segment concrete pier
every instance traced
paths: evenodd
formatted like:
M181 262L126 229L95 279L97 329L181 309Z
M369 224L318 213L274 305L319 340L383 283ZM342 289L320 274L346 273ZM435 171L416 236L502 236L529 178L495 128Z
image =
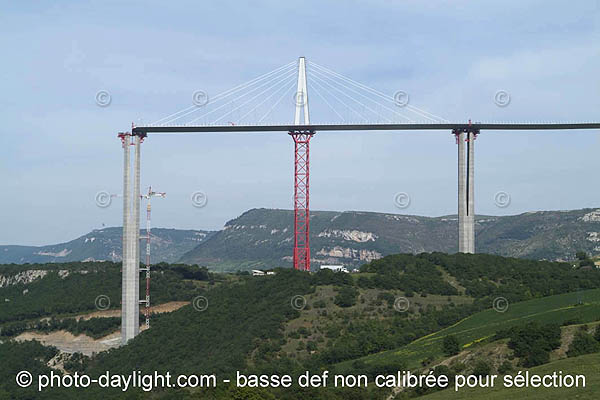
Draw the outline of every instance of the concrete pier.
M139 226L140 204L140 174L141 140L139 136L135 136L134 141L135 152L133 178L133 189L131 184L130 139L130 135L126 135L124 143L123 221L123 253L122 276L122 297L121 301L122 309L121 338L122 344L125 344L139 333Z
M467 228L465 236L465 253L475 253L475 238L474 223L475 219L474 202L474 156L475 134L472 132L467 132L467 174L466 172L467 179L467 205L466 226Z
M130 235L129 224L131 211L130 194L130 171L131 167L130 160L130 134L122 134L121 140L123 144L124 154L123 179L123 219L122 252L122 295L121 299L122 311L121 333L122 343L125 344L132 335L129 331L128 326L128 296L129 290L128 282L129 248L129 241Z
M466 187L466 174L465 151L465 135L462 131L455 134L457 142L458 152L458 242L459 252L466 252L465 244L466 242L466 216L467 212Z
M132 247L133 255L133 265L131 271L134 278L132 293L134 316L130 319L133 326L134 337L139 333L139 304L140 296L139 283L140 273L139 269L140 263L140 204L141 200L140 193L140 169L141 147L141 136L135 135L135 153L134 166L132 207L133 211L131 227L133 239Z
M470 130L457 130L453 132L456 138L458 150L458 251L462 253L475 253L475 240L474 219L475 215L474 204L474 143L477 132Z

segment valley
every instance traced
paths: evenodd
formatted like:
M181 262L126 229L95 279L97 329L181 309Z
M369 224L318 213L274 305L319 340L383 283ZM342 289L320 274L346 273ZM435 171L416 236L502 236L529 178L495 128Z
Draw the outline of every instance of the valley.
M119 336L119 265L108 262L0 266L0 273L10 285L0 288L0 298L11 300L0 304L0 353L6 361L0 369L1 393L12 393L17 390L9 377L22 361L42 371L54 368L70 372L79 371L94 375L107 370L120 374L135 369L180 373L208 372L231 377L237 372L269 375L283 372L297 377L305 371L328 371L332 374L364 374L371 381L378 375L409 369L415 373L470 373L485 368L494 373L512 373L524 368L543 368L550 363L569 362L597 350L577 347L583 338L588 341L599 335L600 295L600 271L583 267L587 262L562 263L477 254L422 253L390 255L363 265L358 273L337 273L325 270L310 274L288 269L275 269L275 275L252 276L246 272L222 274L195 266L161 264L153 268L152 294L157 306L150 329L143 331L126 346L115 346ZM224 384L215 389L159 390L152 395L158 398L217 398L313 398L400 399L439 395L435 389L376 388L239 388ZM555 333L550 347L536 345L523 352L518 344L538 331ZM77 287L81 301L66 308L59 291L75 292ZM120 398L120 392L89 389L89 398ZM74 393L56 388L43 393L43 398L70 397ZM94 299L101 294L111 298L109 309L99 310ZM198 308L194 301L200 295L207 299L207 308ZM31 277L25 281L12 278L18 274ZM451 336L455 343L450 351L446 343ZM27 274L29 269L46 273Z

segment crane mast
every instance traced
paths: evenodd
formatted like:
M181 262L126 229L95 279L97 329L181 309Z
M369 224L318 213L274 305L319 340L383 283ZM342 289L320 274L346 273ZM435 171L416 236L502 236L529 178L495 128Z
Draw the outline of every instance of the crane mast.
M165 198L167 193L161 192L156 192L152 190L151 186L150 186L147 193L139 196L147 200L146 236L144 237L146 240L146 253L145 268L140 268L140 272L145 272L146 276L146 294L145 299L139 301L140 303L145 305L145 322L146 328L149 328L150 322L150 269L151 261L150 254L151 232L151 197L158 197Z

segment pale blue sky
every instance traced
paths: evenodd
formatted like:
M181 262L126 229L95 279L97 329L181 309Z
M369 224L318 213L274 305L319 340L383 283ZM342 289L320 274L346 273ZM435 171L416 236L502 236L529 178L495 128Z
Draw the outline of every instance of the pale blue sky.
M194 90L218 93L303 56L391 95L399 89L410 93L412 104L451 120L600 120L600 9L598 1L317 1L296 2L266 1L171 2L143 1L2 2L0 6L1 89L0 172L3 193L0 197L0 244L45 244L69 240L98 227L121 225L121 204L118 198L109 208L97 208L94 198L98 190L121 193L122 152L115 133L129 128L131 122L151 122L189 105ZM142 182L168 194L154 203L153 226L215 229L252 207L292 208L293 146L287 134L215 134L184 137L149 137L144 144ZM456 147L450 133L354 133L318 133L311 144L311 208L315 210L364 210L437 216L456 212ZM599 207L598 159L599 133L486 133L479 136L476 149L476 212L482 214L513 214L534 210ZM198 189L208 194L208 205L203 209L193 208L189 195ZM495 91L502 89L512 94L509 107L499 108L492 102ZM397 210L392 199L397 191L411 194L410 208ZM500 190L511 194L512 203L507 209L494 206L494 194ZM97 107L94 97L99 90L107 90L113 98L109 107Z

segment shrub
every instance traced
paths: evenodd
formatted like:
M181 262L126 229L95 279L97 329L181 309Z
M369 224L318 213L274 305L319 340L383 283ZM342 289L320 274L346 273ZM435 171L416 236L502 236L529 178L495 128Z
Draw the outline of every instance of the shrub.
M450 356L458 354L460 350L460 348L458 340L454 335L448 335L444 337L442 347L443 351L446 356Z
M542 325L538 323L531 323L521 327L515 327L509 330L509 335L510 339L508 343L509 348L513 349L516 356L521 358L522 365L526 367L530 367L543 364L549 362L550 351L559 347L561 343L561 332L560 327L556 324L552 324Z
M473 370L473 375L483 376L488 375L490 375L492 371L492 367L491 366L487 361L483 360L478 360L475 364Z
M581 330L576 333L574 338L567 352L567 357L575 357L580 355L598 352L600 351L600 344L593 336L584 331Z
M358 294L359 294L358 290L351 286L342 286L339 290L334 300L335 304L341 307L350 307L356 304Z
M507 360L505 360L498 368L498 373L502 375L508 374L509 373L513 371L514 369L513 365Z

